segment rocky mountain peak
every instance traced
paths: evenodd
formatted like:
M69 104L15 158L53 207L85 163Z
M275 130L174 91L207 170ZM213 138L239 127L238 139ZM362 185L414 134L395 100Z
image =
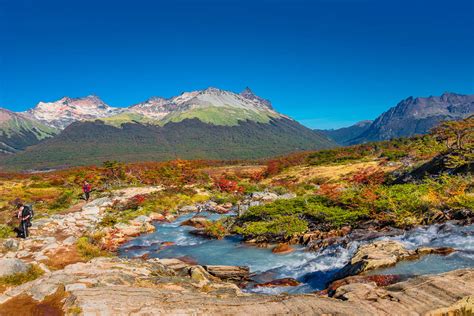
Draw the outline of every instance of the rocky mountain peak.
M243 97L249 100L255 101L261 103L270 109L274 109L273 108L270 101L266 99L262 98L258 96L248 87L247 87L239 94Z

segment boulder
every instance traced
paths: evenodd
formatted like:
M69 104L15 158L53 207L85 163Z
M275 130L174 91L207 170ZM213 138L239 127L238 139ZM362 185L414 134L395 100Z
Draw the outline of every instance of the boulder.
M10 276L11 275L21 273L26 273L29 269L29 265L26 264L22 261L18 259L12 258L1 258L0 261L0 277Z
M419 255L435 254L440 255L448 255L456 251L456 250L450 247L430 248L432 247L421 247L416 250L416 253Z
M11 239L6 239L3 243L3 247L8 250L17 250L19 248L19 244L18 240L17 240L13 238L9 238Z
M256 283L255 287L291 287L300 285L300 282L292 278L280 278L282 279L271 280L273 281L257 284Z
M196 228L205 228L210 222L207 218L200 216L195 216L197 217L193 217L181 223L181 226L190 226Z
M285 243L281 243L272 249L272 253L283 254L285 254L293 252L294 250L289 244Z
M149 218L153 221L163 221L165 220L165 216L163 214L159 213L151 213L149 216Z
M371 270L388 267L395 265L398 261L415 258L418 256L415 251L412 251L405 248L403 244L397 241L376 241L376 242L360 246L350 262L336 274L335 279L339 279Z
M244 281L249 279L249 267L243 266L234 266L212 265L203 266L205 270L214 276L224 280L239 281Z

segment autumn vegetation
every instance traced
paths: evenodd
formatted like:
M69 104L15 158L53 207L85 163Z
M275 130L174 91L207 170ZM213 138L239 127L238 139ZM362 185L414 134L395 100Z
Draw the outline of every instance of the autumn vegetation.
M37 174L0 173L0 239L12 235L14 205L19 201L33 203L37 219L66 211L81 201L81 182L86 179L93 185L93 197L107 196L111 190L133 186L162 186L164 190L146 195L138 195L126 203L116 203L110 207L100 225L109 226L128 221L140 215L148 215L152 213L175 214L181 207L209 201L235 204L253 192L266 190L280 194L291 192L296 194L295 198L252 207L232 225L220 221L210 224L205 228L209 236L221 238L230 233L240 234L247 238L262 238L286 241L294 236L315 229L327 231L347 226L356 227L367 221L376 221L380 226L387 225L406 228L439 220L441 214L451 214L458 211L474 209L474 183L471 175L474 158L474 117L460 121L442 123L428 135L310 152L302 152L267 160L253 161L214 161L198 160L190 161L177 159L167 162L151 162L127 164L115 161L107 161L99 166L82 167ZM445 161L443 172L424 175L411 181L401 182L397 179L440 157ZM94 239L81 239L79 246L84 257L100 253L101 249L95 247ZM321 168L338 168L338 177L328 178L320 175L317 171Z

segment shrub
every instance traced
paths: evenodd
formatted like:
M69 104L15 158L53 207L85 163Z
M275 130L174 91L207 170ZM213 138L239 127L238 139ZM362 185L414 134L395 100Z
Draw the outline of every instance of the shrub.
M96 257L106 256L109 254L105 251L103 250L99 246L94 243L98 242L93 239L95 238L85 236L79 238L76 243L77 249L81 257L86 260L89 260Z
M276 216L270 221L262 221L246 223L243 227L236 227L235 231L239 234L241 234L247 237L254 237L266 235L290 237L295 234L299 234L305 232L308 228L307 222L294 216Z
M207 235L214 238L220 239L224 238L227 234L227 230L222 221L220 220L216 220L218 221L210 222L206 223L204 230L206 234Z

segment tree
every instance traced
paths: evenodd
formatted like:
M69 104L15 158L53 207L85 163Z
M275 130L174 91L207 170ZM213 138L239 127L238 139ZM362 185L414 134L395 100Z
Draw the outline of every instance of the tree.
M474 116L471 116L463 120L457 121L447 121L443 122L433 129L433 133L439 141L445 142L447 147L452 150L464 150L472 148L474 139Z

